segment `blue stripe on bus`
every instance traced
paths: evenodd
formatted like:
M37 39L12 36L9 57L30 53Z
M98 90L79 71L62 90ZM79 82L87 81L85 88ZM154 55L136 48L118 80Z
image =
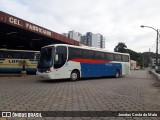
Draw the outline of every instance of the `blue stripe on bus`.
M20 73L22 70L22 68L0 68L0 73ZM36 73L36 68L26 68L26 72L29 73Z
M6 60L4 58L0 58L0 60Z
M79 64L81 65L81 76L84 77L94 77L109 76L114 76L117 69L120 71L120 75L122 75L122 65L119 63L109 63L103 64L105 63L99 64L92 64L83 63Z

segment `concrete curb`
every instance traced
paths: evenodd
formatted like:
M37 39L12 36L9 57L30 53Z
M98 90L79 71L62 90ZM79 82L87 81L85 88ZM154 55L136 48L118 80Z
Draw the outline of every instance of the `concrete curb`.
M8 120L8 118L1 118L0 116L0 120Z
M21 77L21 74L0 74L0 77Z
M149 73L154 75L159 81L160 79L160 74L156 73L154 70L150 69L148 69Z

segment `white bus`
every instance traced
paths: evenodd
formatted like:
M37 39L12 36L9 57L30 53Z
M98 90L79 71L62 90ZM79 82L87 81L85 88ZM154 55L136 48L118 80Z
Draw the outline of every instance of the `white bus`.
M50 45L46 46L41 49L39 58L38 63L36 75L49 79L58 79L69 78L72 80L78 80L79 78L90 77L114 76L117 78L123 75L126 75L130 73L130 55L126 53L109 52L102 49L98 49L90 47L83 47L64 44L53 44L55 45Z

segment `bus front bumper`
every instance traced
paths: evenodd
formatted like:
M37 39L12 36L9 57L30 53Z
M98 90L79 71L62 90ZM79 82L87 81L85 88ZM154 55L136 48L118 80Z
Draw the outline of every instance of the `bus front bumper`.
M36 71L36 75L43 78L51 79L55 79L55 76L53 72L47 73L43 72L45 73L37 72Z

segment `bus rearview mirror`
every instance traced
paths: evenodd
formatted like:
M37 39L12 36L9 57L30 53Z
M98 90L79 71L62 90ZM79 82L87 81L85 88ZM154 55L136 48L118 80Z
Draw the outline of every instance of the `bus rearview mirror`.
M58 54L56 54L55 57L55 61L58 61Z

